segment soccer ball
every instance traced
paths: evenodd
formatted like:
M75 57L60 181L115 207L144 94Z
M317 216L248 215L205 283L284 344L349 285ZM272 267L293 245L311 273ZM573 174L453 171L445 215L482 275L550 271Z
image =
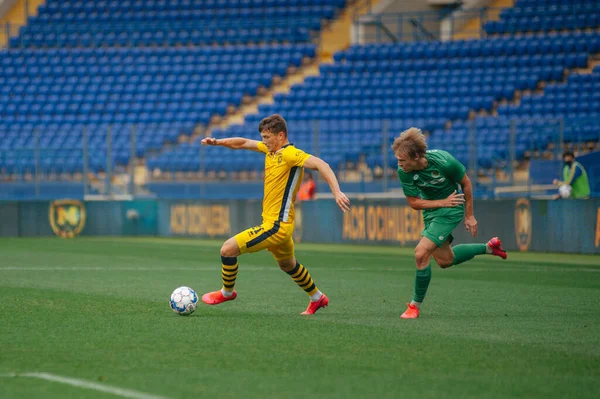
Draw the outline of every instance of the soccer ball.
M566 184L559 186L559 194L562 199L570 198L572 190L572 188L570 185Z
M176 313L180 315L189 315L195 311L198 301L198 296L194 290L186 286L182 286L175 289L171 295L170 300L170 306L172 310Z

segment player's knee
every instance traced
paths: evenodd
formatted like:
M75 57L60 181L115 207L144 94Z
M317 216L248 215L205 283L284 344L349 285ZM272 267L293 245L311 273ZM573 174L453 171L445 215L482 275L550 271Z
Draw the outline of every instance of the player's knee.
M224 245L221 247L220 254L223 257L232 257L231 251Z
M425 265L429 263L431 255L430 255L428 251L422 248L418 247L415 250L415 259L417 263L417 265Z
M279 260L277 261L278 265L282 271L288 272L292 270L293 270L296 265L297 261L294 259L286 259L284 260Z
M438 262L439 267L444 268L442 269L448 268L453 265L453 260L451 259L436 259L437 264Z
M220 251L220 255L223 257L234 257L238 256L238 250L237 245L233 245L228 241L226 241L222 246Z

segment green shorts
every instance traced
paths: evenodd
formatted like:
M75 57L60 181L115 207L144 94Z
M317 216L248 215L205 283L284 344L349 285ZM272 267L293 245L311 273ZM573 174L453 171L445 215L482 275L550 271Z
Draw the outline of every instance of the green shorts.
M423 215L424 223L425 227L421 234L429 239L439 247L440 247L447 241L452 242L454 238L451 233L464 218L464 209L462 208L448 208L435 210L439 212L433 212Z

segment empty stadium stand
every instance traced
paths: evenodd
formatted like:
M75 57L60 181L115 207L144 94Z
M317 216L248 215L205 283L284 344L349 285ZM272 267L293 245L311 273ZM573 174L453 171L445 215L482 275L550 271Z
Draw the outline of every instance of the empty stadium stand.
M80 173L84 171L83 146L88 147L87 167L97 173L109 167L128 166L133 155L145 159L149 169L173 172L209 172L262 171L262 157L240 151L233 156L220 148L211 149L211 157L202 157L199 141L179 143L180 135L189 136L198 126L207 127L215 116L223 116L272 82L316 55L315 33L348 3L343 0L229 0L67 1L49 0L0 54L0 170L19 176L28 173ZM517 161L534 149L542 150L557 139L557 130L562 129L565 141L597 141L600 136L599 124L586 122L600 119L600 70L586 71L595 54L600 53L599 6L594 1L521 0L501 13L501 20L485 22L486 39L355 45L334 55L334 63L320 65L320 74L292 87L290 93L274 95L274 103L260 106L257 114L246 116L244 124L212 129L213 136L259 136L256 128L261 117L277 112L288 118L291 139L297 146L325 158L335 169L364 158L370 168L396 165L393 157L383 155L394 135L409 126L419 126L429 134L430 146L450 149L463 163L489 169L506 163L513 145ZM514 144L509 140L515 126L519 131Z
M89 148L94 151L90 164L92 169L101 169L105 163L106 134L110 125L113 140L114 162L124 164L129 161L131 124L136 124L136 155L141 157L149 150L161 148L165 142L174 143L181 133L190 134L196 124L208 124L212 115L224 115L228 107L239 105L245 95L254 96L260 86L269 86L273 77L285 75L289 66L299 66L303 58L314 56L315 46L310 44L253 47L235 46L228 47L158 48L117 48L16 50L0 53L0 107L1 113L0 132L4 132L0 149L31 147L35 146L35 130L39 133L40 145L53 149L81 147L85 126L87 130ZM0 161L17 172L23 169L31 169L32 157L20 157L19 162ZM82 171L82 156L66 157L67 172ZM9 152L3 152L5 159L18 158ZM55 153L56 158L62 158L63 153Z
M39 15L33 18L22 28L19 36L11 40L11 47L51 47L140 46L162 45L167 46L182 45L237 44L279 42L308 42L311 38L311 32L318 31L323 21L332 19L344 4L344 0L201 0L71 1L50 0L38 9Z
M573 30L596 29L600 24L600 2L586 0L517 0L514 7L505 9L501 12L499 21L487 21L484 26L485 31L490 35L503 34L512 34L520 32L549 32L567 30Z

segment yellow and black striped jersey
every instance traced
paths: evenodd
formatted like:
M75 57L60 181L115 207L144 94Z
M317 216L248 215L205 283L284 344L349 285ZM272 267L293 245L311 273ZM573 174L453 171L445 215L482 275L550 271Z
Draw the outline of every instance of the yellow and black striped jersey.
M261 152L266 153L265 162L264 193L263 200L263 210L262 217L264 221L275 222L277 221L290 223L294 221L294 203L298 189L303 179L304 170L303 166L306 161L311 155L293 146L293 144L287 144L275 152L269 152L265 144L259 141L258 148Z

